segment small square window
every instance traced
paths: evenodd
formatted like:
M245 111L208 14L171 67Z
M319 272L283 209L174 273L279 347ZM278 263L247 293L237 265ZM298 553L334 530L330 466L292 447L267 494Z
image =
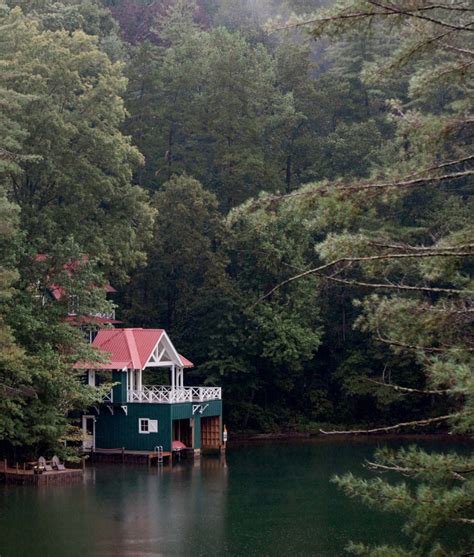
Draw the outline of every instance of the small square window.
M146 418L140 418L139 421L139 433L143 434L156 433L158 432L158 420L153 420Z
M146 418L143 418L139 419L139 433L145 433L145 434L149 433L149 420Z

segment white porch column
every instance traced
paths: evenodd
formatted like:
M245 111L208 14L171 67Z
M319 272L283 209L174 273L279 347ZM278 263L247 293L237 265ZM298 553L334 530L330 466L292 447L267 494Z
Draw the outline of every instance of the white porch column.
M175 390L176 380L175 365L173 364L171 368L171 384L173 392Z
M140 391L142 390L142 375L143 371L141 370L137 370L137 390Z
M179 366L178 371L179 385L180 387L184 387L184 377L183 368Z

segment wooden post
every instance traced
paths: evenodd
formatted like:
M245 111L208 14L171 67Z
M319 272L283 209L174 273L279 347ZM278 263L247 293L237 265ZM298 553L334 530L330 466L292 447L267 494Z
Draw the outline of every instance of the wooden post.
M227 431L226 425L225 424L223 428L222 439L222 443L220 448L221 450L221 452L225 452L227 443L228 432Z
M81 460L82 460L82 469L84 472L85 468L85 457L83 456Z

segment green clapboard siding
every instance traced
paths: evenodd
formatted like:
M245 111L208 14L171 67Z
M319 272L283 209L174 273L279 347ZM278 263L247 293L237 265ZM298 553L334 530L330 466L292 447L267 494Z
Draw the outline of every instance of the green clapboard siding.
M211 416L222 415L222 401L212 401L200 404L193 416L193 403L170 404L142 403L126 403L127 415L120 405L114 404L112 414L107 406L101 406L100 413L96 418L96 448L124 448L128 450L134 450L153 451L156 446L162 446L165 451L171 451L172 435L172 421L180 419L194 419L194 448L201 448L201 418ZM158 433L139 434L139 418L146 418L158 420ZM114 403L118 403L116 396L114 389ZM123 390L119 390L118 396L123 396Z
M106 407L101 407L100 415L96 419L96 448L119 448L123 447L128 450L134 450L153 451L156 446L162 446L165 451L171 451L171 430L170 405L154 404L127 403L128 415L118 406L114 406L113 416ZM139 434L139 418L146 418L158 420L158 433Z
M114 403L119 404L126 403L127 399L127 372L118 371L114 370L112 374L112 382L120 384L113 386L113 397Z
M210 401L203 403L183 403L171 405L171 416L173 420L192 418L198 416L203 417L221 415L222 411L222 401ZM193 415L193 407L197 408Z
M205 408L204 411L200 415L201 417L218 416L222 415L222 401L220 400L216 400L214 401L210 401L207 403L201 403L204 408ZM208 404L207 408L206 404Z
M171 414L172 420L187 419L193 417L192 410L192 403L182 403L178 404L171 404Z
M199 449L201 448L201 419L200 415L194 417L194 448Z

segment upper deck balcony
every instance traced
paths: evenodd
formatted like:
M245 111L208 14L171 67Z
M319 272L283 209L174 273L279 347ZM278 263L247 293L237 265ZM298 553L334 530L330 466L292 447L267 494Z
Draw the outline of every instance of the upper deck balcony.
M194 387L175 387L163 385L157 386L143 386L138 390L134 390L128 389L127 394L127 402L132 403L164 403L166 404L188 402L201 402L213 400L220 400L222 397L222 392L220 387L208 387L204 386Z
M91 366L81 362L76 366L88 369L88 383L92 386L96 385L96 370L112 371L111 379L114 384L111 392L104 397L104 402L115 404L138 403L166 404L204 402L223 399L221 387L201 386L184 386L184 370L194 366L191 362L177 352L165 331L161 329L152 329L127 328L123 329L100 329L92 344L108 357L109 361ZM145 379L153 381L152 375L156 371L160 371L160 379L155 375L157 381L163 381L163 372L166 368L169 373L170 385L143 385L144 371L148 371Z

